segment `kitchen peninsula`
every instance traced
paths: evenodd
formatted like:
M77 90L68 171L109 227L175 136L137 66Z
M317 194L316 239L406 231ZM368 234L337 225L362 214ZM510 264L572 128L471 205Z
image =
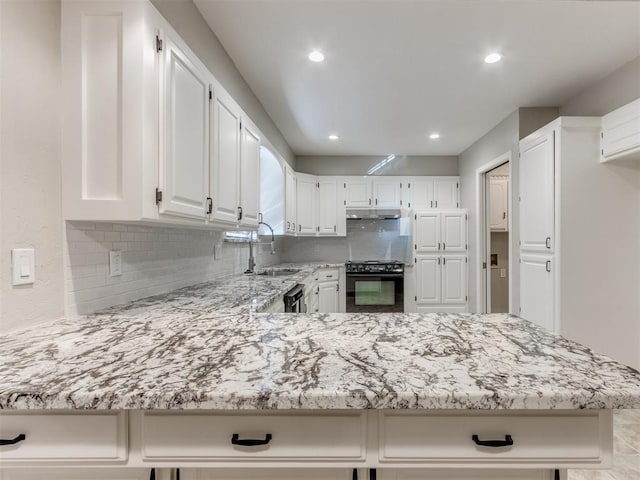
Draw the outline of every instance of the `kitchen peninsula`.
M504 314L285 314L259 313L297 281L252 277L200 285L145 299L78 319L71 319L0 337L0 433L3 440L25 433L26 440L0 448L0 463L8 480L41 466L55 477L56 467L113 467L112 479L140 469L140 478L148 478L152 466L162 475L179 466L184 478L245 478L241 472L250 469L250 478L299 478L331 478L350 478L365 469L377 469L381 478L433 478L440 469L473 468L457 478L485 478L491 468L493 479L508 471L511 478L551 479L555 468L607 468L612 460L612 408L640 408L640 373L519 318ZM300 276L320 267L305 265Z

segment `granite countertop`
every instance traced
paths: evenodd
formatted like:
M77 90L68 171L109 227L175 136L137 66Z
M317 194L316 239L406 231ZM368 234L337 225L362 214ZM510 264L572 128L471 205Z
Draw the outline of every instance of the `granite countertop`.
M504 314L268 314L246 306L248 302L260 308L273 300L274 294L301 280L292 277L260 279L242 277L204 284L139 301L79 319L69 319L0 337L0 409L429 409L565 409L640 408L640 373L519 318ZM312 273L317 266L304 266L301 277Z

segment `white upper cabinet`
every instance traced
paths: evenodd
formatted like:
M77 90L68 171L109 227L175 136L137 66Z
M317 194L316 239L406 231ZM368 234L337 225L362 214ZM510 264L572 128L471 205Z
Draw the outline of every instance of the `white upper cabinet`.
M159 204L160 214L171 214L204 219L207 214L206 202L209 195L209 187L208 183L210 158L209 143L209 101L212 79L197 59L183 50L174 40L171 35L162 33L159 37L163 43L163 64L161 110L161 130L162 146L160 150L159 187L162 192L162 200Z
M414 213L414 248L418 253L435 252L454 252L467 250L467 215L466 210L459 209L450 211L441 211L427 210Z
M253 228L257 227L259 222L260 176L259 172L260 166L260 136L256 127L250 124L246 118L243 122L241 135L242 141L241 145L240 190L241 225Z
M338 209L337 186L337 179L329 177L318 177L317 204L318 233L321 235L337 235L338 231L338 220L337 215Z
M402 206L415 210L424 210L434 208L445 209L458 208L460 204L459 195L459 177L405 177L402 190L403 199Z
M489 222L491 231L502 232L508 231L508 177L492 176L489 181Z
M317 181L315 176L297 173L297 219L298 229L297 233L300 235L314 235L317 233L316 210L316 199Z
M240 219L239 190L241 134L241 114L239 108L228 94L216 89L212 105L213 111L213 165L210 183L213 200L213 207L212 218L216 221L232 224L236 224Z
M539 135L531 136L520 142L520 232L521 250L535 252L553 252L555 195L554 178L555 151L554 147L555 131L547 130Z
M370 179L366 177L348 177L344 179L343 186L345 190L345 205L347 208L352 207L360 207L367 208L372 206L372 183Z
M156 198L158 183L158 169L159 79L162 74L160 66L162 52L156 51L156 36L164 20L148 2L104 2L64 1L61 12L62 100L63 113L62 148L62 183L63 215L66 220L128 221L157 220L159 216Z
M296 173L287 164L285 167L285 224L286 232L291 233L295 233L297 230L297 222L296 218L297 212Z
M601 152L601 162L606 162L612 160L628 158L640 159L640 98L602 117Z
M373 179L373 205L378 208L401 208L401 185L402 181L400 178L392 177L391 178L379 179Z
M451 178L447 179L434 179L434 208L446 209L459 208L459 179L455 178Z

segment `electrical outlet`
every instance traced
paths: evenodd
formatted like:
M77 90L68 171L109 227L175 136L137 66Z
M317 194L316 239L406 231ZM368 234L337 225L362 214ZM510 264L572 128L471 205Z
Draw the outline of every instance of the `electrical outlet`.
M109 252L109 258L110 276L115 277L113 276L118 276L122 275L122 251L113 250Z
M320 251L320 245L318 244L314 244L313 247L313 252L315 253L319 253Z

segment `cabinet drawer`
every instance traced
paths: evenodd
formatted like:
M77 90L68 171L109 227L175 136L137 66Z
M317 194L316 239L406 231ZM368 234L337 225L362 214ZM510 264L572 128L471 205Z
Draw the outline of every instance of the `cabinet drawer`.
M393 462L466 463L507 463L534 464L538 463L569 464L599 464L610 460L611 418L606 412L600 415L596 412L557 414L553 412L545 412L538 415L460 415L443 414L423 415L384 414L380 418L380 460ZM475 434L480 441L503 440L509 435L514 445L502 447L479 446L471 439Z
M119 461L127 459L127 443L126 416L125 412L61 414L52 413L42 414L21 413L17 414L8 412L0 414L0 439L12 439L21 434L25 434L26 439L13 445L0 446L0 462L6 464L39 461Z
M257 461L290 459L337 460L350 460L365 459L365 414L353 413L325 415L283 414L172 414L146 413L143 420L143 456L147 459L186 459L199 460L203 459ZM240 441L249 439L264 440L271 436L267 444L255 446L232 445L232 437L237 434Z
M317 272L317 277L319 282L328 281L338 281L339 279L339 270L337 269L322 269Z

